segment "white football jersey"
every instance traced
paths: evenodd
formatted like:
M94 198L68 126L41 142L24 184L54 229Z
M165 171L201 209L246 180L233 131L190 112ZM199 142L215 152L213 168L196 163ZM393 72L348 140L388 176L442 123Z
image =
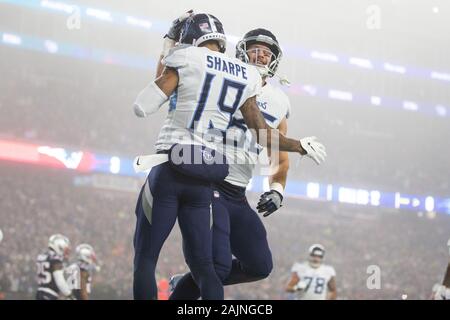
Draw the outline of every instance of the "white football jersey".
M328 287L328 283L332 277L336 277L335 269L331 266L323 264L317 268L311 267L307 261L303 263L296 263L292 266L291 272L296 273L300 280L298 284L303 288L298 295L298 299L303 300L325 300L327 295Z
M68 283L71 290L80 290L81 288L81 270L86 270L89 274L88 280L86 284L86 290L89 295L91 292L91 272L89 271L89 267L88 265L84 263L77 262L72 264L65 269L65 274L67 279L67 283Z
M231 184L242 187L246 187L252 177L253 171L258 159L257 151L261 151L256 146L252 147L248 145L255 145L255 142L243 119L241 112L239 110L235 115L228 134L232 131L235 136L245 140L245 144L237 147L234 157L238 160L231 164L229 168L229 174L225 180ZM278 128L282 120L289 117L291 109L289 99L285 93L279 88L274 86L267 82L262 88L260 94L256 96L258 106L268 125L273 128Z
M179 81L176 91L170 98L168 115L161 129L155 146L157 151L169 149L174 143L201 144L214 148L218 141L223 142L224 133L228 128L235 114L247 99L260 93L261 87L261 77L256 68L244 63L238 59L229 57L222 53L213 51L203 47L181 45L172 49L163 62L166 66L177 69ZM209 143L207 133L214 137L216 143Z

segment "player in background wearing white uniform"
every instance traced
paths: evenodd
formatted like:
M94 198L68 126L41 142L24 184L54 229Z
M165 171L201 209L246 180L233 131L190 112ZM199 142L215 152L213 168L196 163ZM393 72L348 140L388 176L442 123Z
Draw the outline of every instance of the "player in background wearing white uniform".
M140 93L134 105L135 114L141 118L155 112L170 98L169 113L160 132L156 146L157 153L164 158L157 166L151 161L153 166L139 196L136 209L137 220L134 242L135 247L134 272L134 298L139 299L157 299L155 269L159 253L177 218L183 238L183 250L186 261L200 290L203 299L223 299L223 289L221 280L230 270L224 270L220 276L214 267L212 252L211 203L213 196L212 182L224 180L228 172L228 165L214 161L212 167L207 163L213 156L214 149L223 147L223 137L231 123L234 115L239 108L248 127L255 130L258 142L270 148L273 134L279 138L279 150L307 154L299 141L288 138L267 126L256 104L256 97L261 87L261 78L255 67L247 65L238 59L224 55L226 40L222 25L218 19L209 14L196 14L187 18L180 28L180 43L185 44L172 49L164 59L165 68L160 76ZM181 145L188 146L187 153L200 154L201 166L190 163L174 163L174 149ZM138 157L134 165L138 168L145 168L145 158ZM266 131L268 141L261 141L260 129ZM220 142L208 140L219 132ZM233 148L224 148L225 152L234 152ZM316 154L323 153L319 149Z
M63 297L70 298L72 297L72 291L64 276L64 266L70 254L70 242L68 238L60 234L55 234L50 237L48 243L48 247L46 251L38 255L36 263L37 269L37 276L36 278L38 285L36 296L36 300L57 300L62 295Z
M291 293L296 292L299 300L333 300L337 298L336 279L336 274L334 268L331 266L323 264L323 259L325 254L325 250L323 246L319 244L313 244L309 250L309 262L295 263L291 270L292 273L291 278L286 288L286 291Z
M442 284L436 284L433 286L431 298L433 300L450 300L450 259L447 266L447 267ZM449 238L447 245L448 245L449 254L450 256L450 240Z
M245 194L246 188L252 176L259 152L257 148L252 149L237 148L236 158L246 160L242 163L230 164L230 171L224 182L215 186L216 193L213 203L214 225L214 258L217 270L226 270L231 262L231 271L229 275L224 281L224 285L229 285L260 280L269 276L273 265L271 251L268 244L266 231L262 222L257 213L250 207ZM249 64L256 66L262 77L262 89L256 100L268 126L275 128L285 135L287 131L287 119L290 113L290 105L288 97L282 90L267 82L268 78L274 76L282 56L282 51L275 36L268 30L260 28L247 32L236 48L236 57ZM256 209L265 217L271 214L281 207L289 164L288 153L275 150L270 158L273 169L269 178L270 184L270 190L262 195ZM174 289L170 299L176 300L197 299L199 294L191 275L175 275L171 280L171 284ZM251 145L251 136L239 110L235 115L229 129L239 141L244 141ZM308 145L307 141L319 149L321 145L312 138L301 139L302 146ZM230 247L235 259L230 261L227 253ZM324 159L314 159L318 163Z
M67 280L73 293L74 298L77 300L88 300L91 293L92 278L93 272L99 269L95 252L92 246L88 244L81 244L76 247L75 253L77 261L72 264L66 268L65 272L67 275Z

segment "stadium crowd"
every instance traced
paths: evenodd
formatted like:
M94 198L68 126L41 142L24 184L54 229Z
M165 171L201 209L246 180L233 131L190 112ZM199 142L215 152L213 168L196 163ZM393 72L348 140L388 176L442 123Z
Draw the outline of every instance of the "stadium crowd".
M289 299L283 290L290 276L290 269L293 263L307 258L307 248L313 243L322 243L326 248L326 263L332 264L337 271L338 299L400 299L402 294L407 294L410 298L427 299L434 283L441 281L448 258L446 244L450 227L450 216L391 210L330 203L321 203L296 199L287 199L281 211L263 220L267 228L274 259L274 269L270 277L260 282L226 287L226 299ZM59 170L17 166L3 163L0 167L2 179L1 192L3 199L0 205L0 218L4 239L0 246L0 291L4 299L33 299L35 287L35 259L38 253L46 248L48 237L54 233L63 233L69 237L73 248L82 241L93 245L101 263L101 271L94 275L92 299L132 299L132 239L135 219L133 214L137 192L115 191L74 184L76 173ZM159 280L168 279L172 275L187 271L181 249L181 237L177 225L163 248L157 271ZM369 275L366 268L371 265L377 265L381 271L381 290L369 290L365 284ZM257 199L257 194L250 194L250 201L255 206Z

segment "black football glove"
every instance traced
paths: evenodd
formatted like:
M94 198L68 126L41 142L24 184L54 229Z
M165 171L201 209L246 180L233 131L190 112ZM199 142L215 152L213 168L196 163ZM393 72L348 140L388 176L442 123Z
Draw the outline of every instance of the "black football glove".
M194 15L194 11L191 9L182 15L172 22L172 24L169 30L165 36L164 37L164 38L168 38L177 42L179 41L181 29L185 20L191 16Z
M263 216L266 217L268 216L280 208L282 205L283 196L277 191L276 190L272 190L270 191L265 193L261 195L259 202L258 201L257 209L259 213L263 213Z

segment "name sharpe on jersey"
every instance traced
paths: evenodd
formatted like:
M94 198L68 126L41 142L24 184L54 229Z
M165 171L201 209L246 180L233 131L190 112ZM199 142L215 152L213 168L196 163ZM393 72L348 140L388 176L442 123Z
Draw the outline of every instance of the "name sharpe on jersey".
M225 61L220 57L207 55L206 59L207 61L207 68L213 69L219 71L225 72L233 75L237 77L241 77L246 80L248 79L247 76L247 71L246 67L240 65L240 64L229 61Z

